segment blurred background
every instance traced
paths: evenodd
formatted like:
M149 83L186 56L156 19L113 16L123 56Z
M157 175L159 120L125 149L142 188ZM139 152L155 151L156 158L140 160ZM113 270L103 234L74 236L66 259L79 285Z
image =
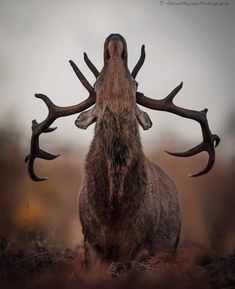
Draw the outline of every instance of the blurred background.
M94 125L83 131L74 126L75 116L59 119L54 123L59 128L54 132L40 138L41 147L52 153L61 153L61 157L51 162L38 160L35 167L37 174L48 176L48 181L37 183L32 182L28 177L24 157L28 154L31 134L31 121L36 118L39 123L47 116L47 109L42 101L33 97L36 92L45 93L56 105L66 106L78 103L87 98L87 92L76 77L68 62L69 58L73 60L92 84L96 81L82 59L84 50L100 71L103 64L103 42L110 33L120 33L125 37L128 47L130 71L139 59L141 44L146 45L146 61L137 77L140 91L153 98L163 98L183 80L185 85L176 97L175 103L180 106L196 110L209 109L208 116L211 131L221 136L221 142L216 152L216 162L212 171L206 175L198 178L190 178L186 175L201 169L207 163L207 155L203 153L189 159L178 159L165 154L163 150L182 151L201 142L202 137L199 125L192 121L164 112L151 111L146 109L154 124L151 130L144 132L140 129L145 154L166 171L176 183L182 205L183 223L181 241L182 245L195 245L222 253L234 252L235 248L235 104L234 92L235 50L235 3L231 1L121 1L91 1L71 0L67 1L23 0L0 0L0 181L0 234L10 240L24 244L33 240L74 247L82 241L81 229L76 210L77 197L83 170L84 159L93 135Z

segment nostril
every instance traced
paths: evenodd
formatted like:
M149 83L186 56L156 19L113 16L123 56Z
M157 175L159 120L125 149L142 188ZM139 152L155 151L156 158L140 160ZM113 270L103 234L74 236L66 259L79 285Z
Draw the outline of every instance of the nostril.
M121 42L121 38L119 34L111 34L109 40L109 41L114 40L120 40Z

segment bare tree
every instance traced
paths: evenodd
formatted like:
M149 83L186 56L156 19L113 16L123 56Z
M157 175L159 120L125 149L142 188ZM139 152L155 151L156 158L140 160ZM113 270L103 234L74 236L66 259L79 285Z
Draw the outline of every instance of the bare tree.
M219 136L211 134L206 116L207 109L199 112L178 107L173 104L173 99L182 87L182 83L178 86L165 98L161 100L150 99L137 91L137 84L135 78L145 59L145 50L142 46L140 59L130 74L127 65L127 46L124 38L118 34L112 34L106 38L104 46L104 67L100 73L84 53L84 59L96 78L96 82L93 88L74 63L70 62L77 76L89 93L89 97L80 104L65 108L56 106L44 94L36 94L35 96L42 99L46 104L49 110L48 118L39 124L34 120L32 126L31 152L27 157L29 176L37 182L46 179L37 177L33 169L33 164L36 157L50 160L58 157L39 149L39 134L55 130L49 127L57 118L78 113L94 105L91 109L81 113L75 122L77 127L84 129L96 121L95 134L88 153L85 164L85 171L79 198L79 212L83 230L86 259L88 264L93 253L104 260L112 261L117 260L132 260L156 254L160 250L175 251L179 241L181 219L180 206L174 184L166 174L157 166L146 158L143 152L140 139L138 123L145 129L149 129L152 124L148 114L140 109L137 104L156 110L167 111L188 118L193 119L200 123L203 136L203 142L185 153L169 153L176 156L188 157L204 151L208 151L209 159L207 166L200 172L191 176L197 176L207 173L213 166L215 159L215 148L219 143Z

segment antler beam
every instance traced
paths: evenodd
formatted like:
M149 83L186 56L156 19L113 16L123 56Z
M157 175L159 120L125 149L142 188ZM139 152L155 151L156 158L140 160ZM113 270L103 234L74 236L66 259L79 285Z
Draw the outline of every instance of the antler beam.
M54 131L57 128L50 128L50 125L58 118L70 115L76 114L90 107L95 104L96 97L95 92L93 88L90 84L85 77L77 67L73 61L70 61L70 65L71 64L77 76L86 89L89 91L89 97L84 101L76 105L65 107L56 106L46 95L42 94L35 94L35 97L42 99L45 103L48 109L48 115L46 119L40 123L35 120L32 121L32 134L31 141L30 152L25 158L25 160L28 164L28 172L32 180L37 181L42 181L48 179L45 177L39 177L35 174L34 169L34 160L37 158L48 160L52 160L58 157L60 155L53 155L43 150L39 146L39 137L41 133L46 133Z
M196 111L182 108L177 106L173 104L173 100L176 95L181 89L183 85L182 81L168 96L161 100L157 100L146 97L143 93L137 92L136 97L136 102L141 105L148 108L161 111L167 111L186 118L192 119L200 123L203 137L203 141L198 145L191 149L185 152L179 153L175 152L171 152L165 151L168 153L175 156L182 157L187 157L192 156L204 151L208 153L209 157L208 162L205 168L201 171L195 174L189 175L192 177L200 176L210 171L214 164L215 158L215 147L217 147L221 139L216 135L211 133L206 115L208 110L206 109L200 111Z

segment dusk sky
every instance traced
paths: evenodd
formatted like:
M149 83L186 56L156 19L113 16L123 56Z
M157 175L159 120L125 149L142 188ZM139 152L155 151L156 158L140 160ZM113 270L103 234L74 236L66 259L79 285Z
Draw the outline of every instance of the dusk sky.
M175 99L176 105L196 110L209 109L208 118L212 132L222 136L225 149L233 149L229 144L229 137L226 132L235 110L235 81L234 77L235 65L235 1L104 1L86 1L74 0L70 1L20 0L0 0L0 97L1 101L0 112L1 127L16 125L24 136L23 144L28 145L31 133L31 119L41 121L47 116L47 109L42 101L33 97L36 92L44 93L57 105L66 106L78 103L85 99L88 94L76 77L68 62L71 58L93 85L95 79L83 61L84 50L100 71L103 64L103 42L110 33L116 32L122 34L127 41L129 58L128 64L131 71L139 58L141 45L146 44L146 61L138 75L139 91L152 98L163 98L183 80L184 86ZM143 109L149 113L154 125L149 131L141 133L144 146L148 147L169 141L174 142L178 137L196 144L201 141L201 133L199 125L193 121L163 112L152 111ZM46 137L48 142L58 141L64 144L76 145L77 141L85 147L89 144L93 134L94 126L89 127L86 131L79 130L74 124L77 115L56 120L57 131ZM165 139L159 140L163 135ZM203 2L199 5L193 4Z

